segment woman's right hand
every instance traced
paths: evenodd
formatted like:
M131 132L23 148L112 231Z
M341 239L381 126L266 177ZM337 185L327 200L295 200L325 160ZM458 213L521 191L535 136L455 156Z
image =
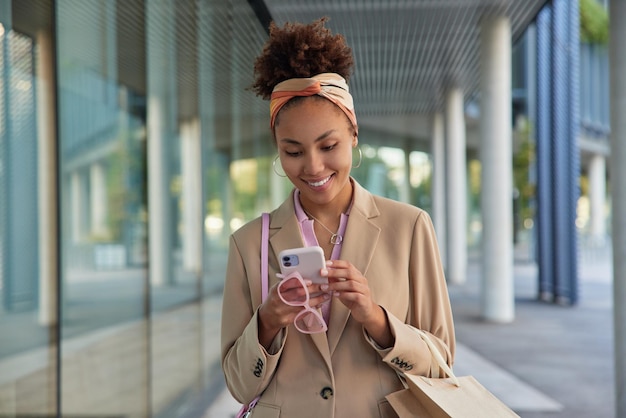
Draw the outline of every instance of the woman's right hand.
M268 350L272 342L280 330L293 323L296 316L304 307L298 306L290 306L283 302L278 293L278 288L279 282L270 288L266 299L259 309L259 342ZM329 293L321 292L319 284L314 284L309 280L305 280L310 295L317 295L309 299L309 305L314 309L330 298ZM301 298L304 294L304 290L295 280L292 286L288 283L283 283L282 291L284 298L288 293L295 294L294 299Z

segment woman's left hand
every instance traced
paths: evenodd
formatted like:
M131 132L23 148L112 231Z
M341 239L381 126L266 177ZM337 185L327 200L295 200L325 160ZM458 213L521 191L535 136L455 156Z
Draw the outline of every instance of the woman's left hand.
M350 309L352 317L364 326L369 335L382 347L388 347L393 345L393 339L385 312L372 298L368 282L361 272L349 262L344 260L333 260L326 263L326 271L322 270L322 274L329 278L329 285L321 285L320 290L328 292Z

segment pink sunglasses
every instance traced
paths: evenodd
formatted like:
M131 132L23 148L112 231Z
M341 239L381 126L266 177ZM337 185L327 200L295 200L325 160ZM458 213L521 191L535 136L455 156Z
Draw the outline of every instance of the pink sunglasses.
M300 274L294 271L287 275L277 274L277 277L282 279L278 287L278 295L284 303L290 306L302 306L304 309L298 313L294 320L294 325L299 332L310 334L324 332L327 330L327 326L321 314L317 309L313 309L309 304L310 297L308 289L304 280Z

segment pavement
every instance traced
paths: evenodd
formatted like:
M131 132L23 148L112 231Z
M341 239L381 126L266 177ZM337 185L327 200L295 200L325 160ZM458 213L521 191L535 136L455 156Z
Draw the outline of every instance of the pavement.
M571 307L540 301L537 296L537 266L524 252L517 251L514 269L515 295L515 319L510 323L492 323L481 319L480 290L480 262L475 256L469 260L467 283L460 285L449 286L449 291L454 315L458 347L454 369L457 376L472 375L489 390L523 418L615 418L612 289L612 273L610 248L604 247L582 252L579 262L579 302ZM222 418L235 416L239 406L230 396L226 390L222 390L205 412L202 418Z

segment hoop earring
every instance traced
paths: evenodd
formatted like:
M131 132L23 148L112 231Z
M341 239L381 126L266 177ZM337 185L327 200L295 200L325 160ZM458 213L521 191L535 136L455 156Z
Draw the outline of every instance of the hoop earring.
M276 163L279 157L279 155L277 155L274 159L272 164L274 173L280 177L287 177L287 175L285 174L280 174L277 169L276 167Z
M359 168L361 166L362 160L362 150L361 152L360 146L357 145L357 149L359 154L359 160L357 165L353 165L352 168Z

